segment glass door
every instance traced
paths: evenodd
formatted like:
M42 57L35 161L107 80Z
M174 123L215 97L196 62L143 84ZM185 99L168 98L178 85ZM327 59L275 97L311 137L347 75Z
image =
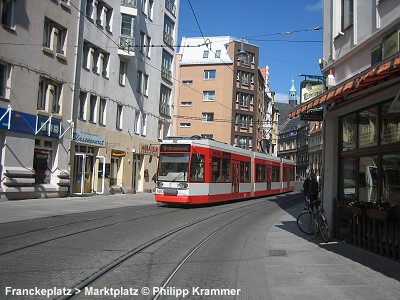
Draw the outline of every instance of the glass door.
M239 191L239 162L235 161L233 161L233 169L232 186L232 192L234 193L238 193Z
M84 189L85 162L86 154L81 153L77 153L74 157L74 167L73 171L74 177L72 190L72 194L77 195L83 195Z
M103 156L96 156L95 158L95 162L93 166L93 171L92 190L97 194L104 194L104 189L105 169L105 157Z

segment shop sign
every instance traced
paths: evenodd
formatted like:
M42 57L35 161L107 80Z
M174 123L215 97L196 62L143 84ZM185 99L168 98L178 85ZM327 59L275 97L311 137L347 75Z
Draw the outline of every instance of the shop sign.
M399 42L400 36L399 38L400 33L400 30L397 30L388 36L383 39L383 49L382 58L384 59L389 57L393 55L398 52L399 52L399 48L400 40Z
M324 82L316 81L305 80L301 82L301 103L305 103L321 94L325 91L325 86Z
M124 157L126 156L126 152L125 151L113 149L111 153L111 156L116 157Z
M140 144L140 153L143 154L153 155L157 156L159 151L159 147L158 145L144 144Z
M89 145L99 147L105 147L105 141L106 143L105 137L106 136L94 133L82 131L78 129L74 131L72 140L77 143Z
M0 108L0 130L7 130L29 134L33 135L44 136L58 139L60 136L61 125L61 121L53 118L50 120L48 116L33 115L9 109Z
M300 114L300 118L301 120L310 121L323 121L323 110L321 109L311 109L307 111Z

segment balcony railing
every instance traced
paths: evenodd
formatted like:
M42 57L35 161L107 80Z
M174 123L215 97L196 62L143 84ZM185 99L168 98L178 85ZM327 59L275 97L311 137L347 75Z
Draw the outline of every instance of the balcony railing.
M134 52L135 50L135 41L134 37L126 36L120 36L119 43L120 48L123 50L130 52L130 51Z
M172 81L172 74L171 70L167 69L169 68L163 67L162 66L161 74L163 78L169 81Z
M173 0L166 0L165 2L165 6L167 10L173 14L175 17L176 12L176 8L175 1Z
M173 46L174 40L171 34L170 34L166 32L164 32L163 37L164 42L168 45L171 46Z
M159 110L160 114L167 116L170 116L170 106L168 104L164 103L160 103L159 106Z
M121 5L124 6L135 8L137 8L137 0L121 0Z

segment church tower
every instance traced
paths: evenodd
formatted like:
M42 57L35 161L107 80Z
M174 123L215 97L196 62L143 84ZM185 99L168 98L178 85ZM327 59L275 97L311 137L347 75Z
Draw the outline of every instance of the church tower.
M294 79L292 79L292 85L290 89L289 104L292 108L293 107L297 106L297 93L296 89L294 85Z

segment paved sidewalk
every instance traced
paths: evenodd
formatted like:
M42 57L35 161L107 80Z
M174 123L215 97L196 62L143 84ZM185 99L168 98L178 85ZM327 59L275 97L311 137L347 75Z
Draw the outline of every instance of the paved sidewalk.
M296 219L303 207L302 203L288 210L279 222L269 232L267 238L265 263L268 284L271 290L272 299L356 299L400 299L400 263L388 259L340 241L335 241L328 243L323 243L322 238L318 235L314 237L304 234L297 228Z

